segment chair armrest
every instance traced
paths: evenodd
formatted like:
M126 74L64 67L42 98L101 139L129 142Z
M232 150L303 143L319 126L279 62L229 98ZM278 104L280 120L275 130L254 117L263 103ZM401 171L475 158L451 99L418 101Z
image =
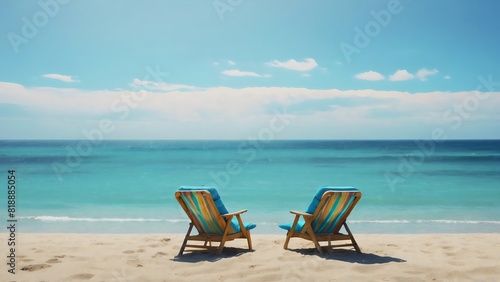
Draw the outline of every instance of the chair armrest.
M241 214L247 211L248 210L241 210L236 212L230 213L229 213L221 215L223 217L227 217Z
M290 213L297 215L301 216L299 215L301 215L305 217L308 216L313 216L313 215L308 213L296 211L290 211Z

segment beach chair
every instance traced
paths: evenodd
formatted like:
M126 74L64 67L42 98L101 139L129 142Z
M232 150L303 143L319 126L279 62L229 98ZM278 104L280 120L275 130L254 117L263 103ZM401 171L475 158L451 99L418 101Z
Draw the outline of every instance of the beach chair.
M345 221L361 197L361 192L355 188L349 187L323 187L318 190L313 199L306 212L290 211L295 217L293 223L279 225L279 227L288 231L284 246L287 250L289 242L292 237L298 237L312 241L319 252L323 255L323 248L325 248L330 252L333 248L350 246L354 247L357 252L362 253ZM350 239L350 243L332 245L332 241L345 241ZM343 225L347 234L339 233ZM321 246L320 242L328 242L328 246Z
M240 215L248 210L242 210L237 212L229 213L222 202L216 189L209 187L181 187L175 193L175 197L190 219L189 227L183 243L181 247L178 256L182 255L186 247L204 250L221 254L226 242L239 238L247 239L249 251L253 248L249 231L257 226L252 223L243 223ZM199 235L190 235L194 225L197 230ZM188 241L200 241L204 244L188 244ZM219 243L218 246L212 246L213 242Z

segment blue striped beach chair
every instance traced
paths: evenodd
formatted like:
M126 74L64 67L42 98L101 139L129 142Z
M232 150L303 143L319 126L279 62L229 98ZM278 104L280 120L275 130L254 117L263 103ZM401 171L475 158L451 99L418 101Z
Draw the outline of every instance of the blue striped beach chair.
M247 239L249 250L253 249L250 234L250 230L257 226L252 223L243 223L240 215L248 210L242 210L237 212L229 213L222 202L216 189L211 187L181 187L175 193L175 197L188 216L190 220L189 228L178 255L182 255L186 247L210 251L214 251L218 254L221 254L226 242L238 238ZM197 230L199 235L190 235L194 225ZM188 244L188 241L200 241L204 244ZM220 244L217 246L212 246L213 241Z
M306 212L290 211L295 217L293 223L279 225L279 227L288 231L284 245L284 249L288 249L288 243L292 237L298 237L312 241L319 252L323 255L323 248L325 248L330 252L333 248L353 246L357 252L362 253L345 221L361 197L361 192L355 188L351 187L322 187L317 192ZM351 243L332 245L332 241L344 241L349 239ZM327 241L329 246L322 246L318 243ZM347 234L339 233L342 227L346 230Z

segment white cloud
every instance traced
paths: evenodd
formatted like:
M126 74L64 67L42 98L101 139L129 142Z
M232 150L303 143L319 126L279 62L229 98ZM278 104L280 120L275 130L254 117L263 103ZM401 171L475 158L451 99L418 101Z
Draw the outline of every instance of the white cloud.
M423 68L418 71L417 71L416 75L421 81L425 81L426 80L428 76L437 74L439 71L436 69L429 70L425 68Z
M429 70L425 68L421 68L415 75L411 73L406 70L398 70L393 74L389 76L389 81L403 81L412 79L417 78L422 81L426 80L428 76L437 74L439 71L436 69ZM385 76L377 72L373 71L366 72L355 75L357 79L374 81L381 80L385 79ZM448 79L451 77L447 76L444 78Z
M234 61L230 60L229 59L227 63L230 65L236 65L236 63Z
M269 66L274 67L283 68L296 71L309 71L317 67L318 65L315 60L311 58L306 58L304 62L299 62L293 59L283 62L276 60L266 63Z
M301 75L301 76L306 77L310 77L312 76L308 73L304 73L302 74Z
M443 79L448 79L446 80L451 79L451 76L447 75L443 77L445 78Z
M367 72L366 72L355 75L355 78L362 80L366 80L373 81L383 80L385 78L384 75L374 71L369 71Z
M401 81L413 79L415 76L407 71L408 70L398 70L393 74L389 77L390 82L391 81Z
M157 91L161 91L168 92L173 91L188 90L192 90L196 89L196 87L187 85L179 84L168 84L170 83L152 81L142 80L136 78L133 81L130 85L131 87L138 88L145 90L152 91L156 90Z
M265 78L270 77L272 76L268 74L263 74L263 75L253 72L243 71L235 69L231 70L225 70L221 73L227 76L231 76L242 77L248 76L255 77L261 77Z
M75 80L72 76L57 74L45 74L41 76L43 77L53 79L65 82L78 82L78 80Z
M286 131L273 132L275 138L316 139L328 138L332 139L367 138L376 139L407 138L422 139L429 138L435 128L442 128L448 134L461 134L464 138L489 136L500 138L497 128L500 121L500 92L478 95L471 92L447 92L411 93L396 91L315 89L279 87L252 87L239 89L226 87L200 88L178 84L155 84L147 81L136 80L131 84L144 88L137 91L115 90L87 90L68 88L42 87L25 87L21 84L0 82L0 106L9 107L9 112L2 112L0 122L6 125L0 133L0 138L83 138L82 132L98 128L100 120L104 118L113 121L114 130L103 137L107 139L119 138L128 139L244 139L256 135L264 129L270 130L270 120L275 127L282 126L276 118L277 113L287 117ZM468 111L467 123L461 121L459 131L453 128L465 117L452 106L461 105L471 97L479 96L477 111ZM152 91L144 85L166 90L181 89L186 91L170 91L167 96L162 92ZM466 135L467 128L482 128L473 135Z

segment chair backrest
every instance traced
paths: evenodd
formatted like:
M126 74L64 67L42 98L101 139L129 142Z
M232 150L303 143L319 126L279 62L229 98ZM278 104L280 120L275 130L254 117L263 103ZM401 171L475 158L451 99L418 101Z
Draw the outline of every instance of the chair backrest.
M190 219L197 229L199 233L212 234L223 234L225 228L227 223L221 215L221 213L216 204L209 190L185 189L180 189L174 194L177 200ZM222 204L222 208L226 209Z
M313 220L311 225L315 234L323 234L338 233L343 224L361 197L361 192L355 188L349 187L324 187L319 190L315 198L308 209L308 213L313 213ZM318 203L317 196L322 195Z

